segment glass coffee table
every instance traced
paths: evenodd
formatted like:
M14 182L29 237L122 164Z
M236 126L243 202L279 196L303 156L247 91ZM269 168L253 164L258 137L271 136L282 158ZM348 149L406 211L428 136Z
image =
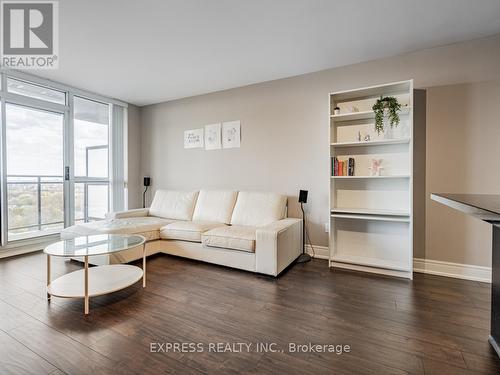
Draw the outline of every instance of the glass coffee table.
M84 298L84 313L89 315L89 298L118 291L134 284L142 279L144 288L146 284L146 257L145 244L146 240L143 236L137 235L105 234L78 237L70 240L63 240L48 246L43 250L47 256L47 297L50 301L51 296L66 298ZM143 263L141 268L133 265L123 264L118 264L89 267L89 256L106 255L131 249L142 245ZM52 280L50 273L51 256L71 258L84 258L84 268L64 275Z

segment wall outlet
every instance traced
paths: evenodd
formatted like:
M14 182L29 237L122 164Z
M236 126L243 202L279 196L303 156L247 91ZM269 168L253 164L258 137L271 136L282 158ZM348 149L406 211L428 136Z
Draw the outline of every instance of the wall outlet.
M325 233L328 233L329 231L329 223L325 223L324 225L324 229Z

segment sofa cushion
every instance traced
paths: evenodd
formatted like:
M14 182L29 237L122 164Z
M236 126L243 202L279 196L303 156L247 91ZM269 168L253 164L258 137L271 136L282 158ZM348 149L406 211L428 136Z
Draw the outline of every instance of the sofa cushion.
M251 226L226 226L212 229L202 234L202 242L204 246L209 247L225 248L250 252L255 252L256 228Z
M225 226L225 224L216 222L202 221L179 221L172 223L165 226L160 229L160 239L170 239L183 240L197 242L201 242L201 237L202 233L217 227Z
M231 220L231 225L263 226L284 218L286 209L287 197L283 195L273 193L251 192L239 192Z
M112 219L79 224L66 228L61 233L61 239L69 239L81 236L85 236L93 234L138 234L143 235L148 240L155 240L159 239L159 230L166 225L173 222L173 220L155 217L131 217L133 218Z
M176 220L192 220L192 217L198 194L198 192L187 192L163 190L157 190L154 197L153 201L149 210L149 215Z
M230 222L237 195L237 191L215 191L201 190L198 197L193 216L193 220L200 221L210 221L229 224Z

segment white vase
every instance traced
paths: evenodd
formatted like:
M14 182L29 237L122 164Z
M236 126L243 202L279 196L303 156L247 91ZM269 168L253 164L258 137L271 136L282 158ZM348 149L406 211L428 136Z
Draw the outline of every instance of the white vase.
M394 138L394 128L392 128L388 120L387 122L385 117L384 120L384 139L389 140Z
M394 129L395 125L391 126L389 118L389 110L388 108L384 108L383 122L384 132L384 139L388 140L393 139L394 139Z

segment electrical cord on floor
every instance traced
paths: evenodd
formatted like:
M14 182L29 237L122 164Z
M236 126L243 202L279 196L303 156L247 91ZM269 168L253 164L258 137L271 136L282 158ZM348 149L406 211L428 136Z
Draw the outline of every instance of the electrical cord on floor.
M315 257L315 250L310 239L310 237L307 229L307 225L305 225L305 220L304 222L306 237L306 244L308 241L313 253L312 256L314 259Z

